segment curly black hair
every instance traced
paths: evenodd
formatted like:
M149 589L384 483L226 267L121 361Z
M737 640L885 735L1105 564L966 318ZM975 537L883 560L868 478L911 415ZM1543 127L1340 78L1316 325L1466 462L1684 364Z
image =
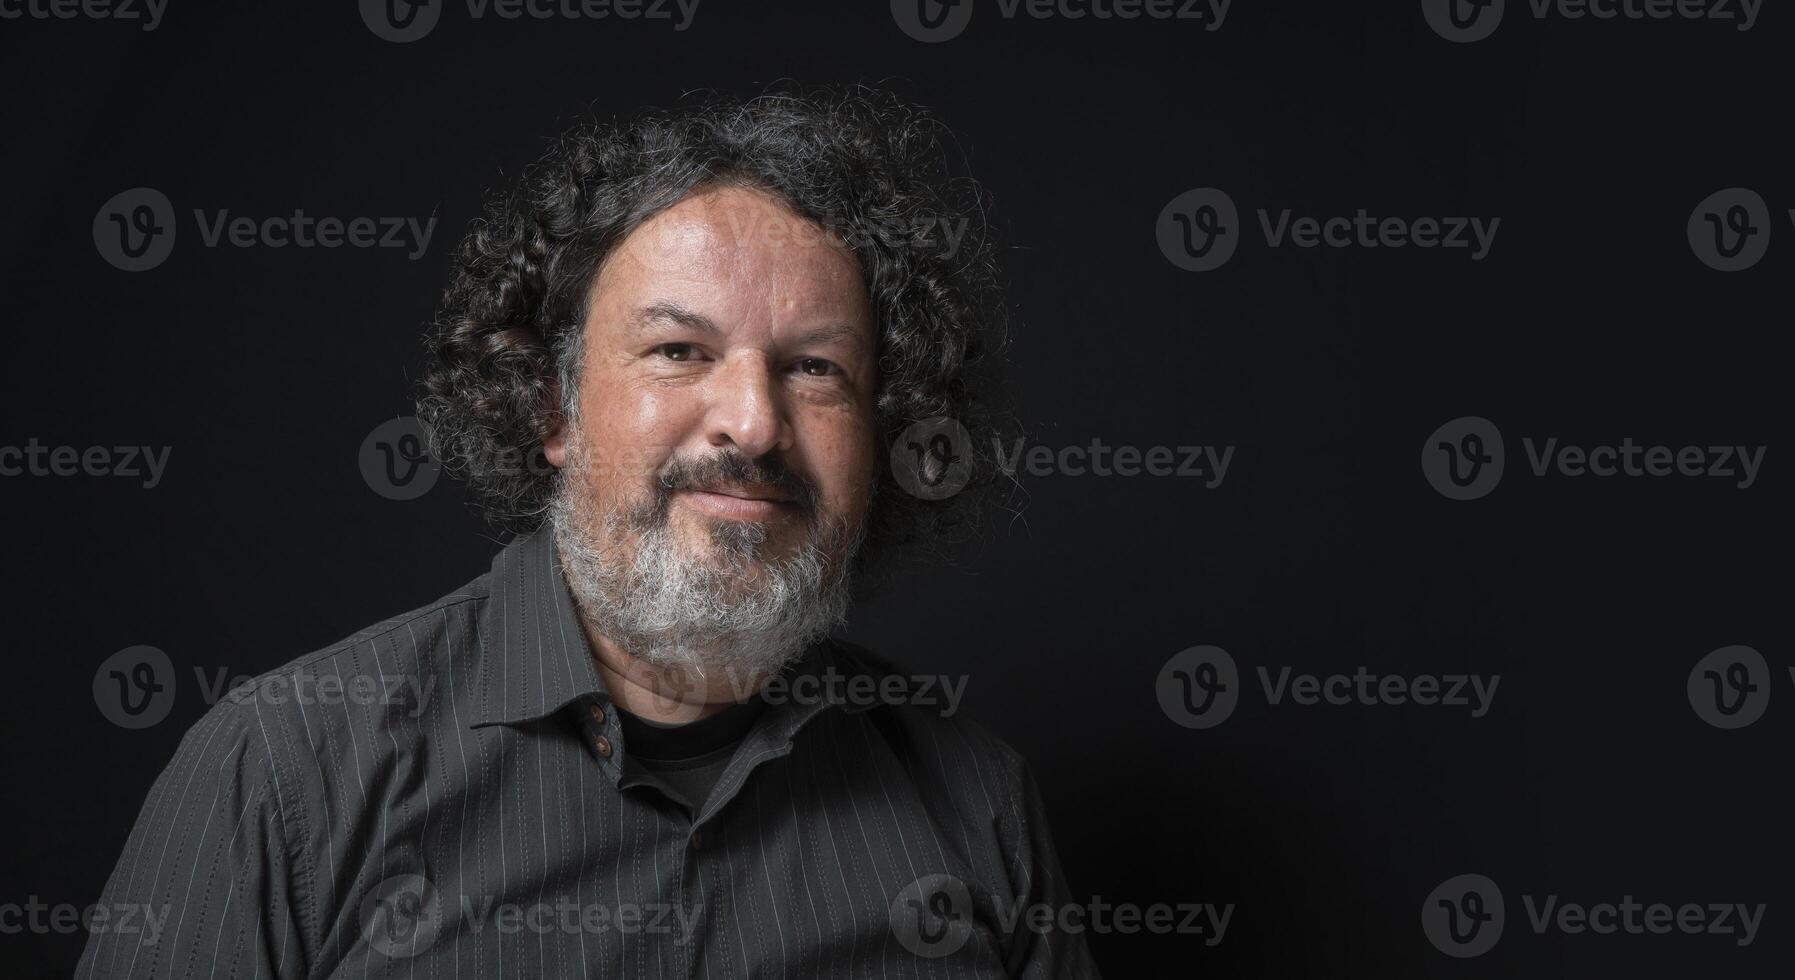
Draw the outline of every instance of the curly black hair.
M980 525L979 512L999 481L992 435L1008 416L996 368L1009 326L984 193L970 177L954 175L946 129L926 111L888 92L863 86L805 91L782 84L745 100L708 94L611 122L581 124L561 136L509 191L492 197L455 251L452 278L427 339L427 365L418 399L418 416L443 467L467 482L489 520L507 530L526 532L542 523L560 475L542 456L543 442L576 403L586 297L604 258L635 228L699 188L729 184L756 188L782 199L794 212L837 234L858 259L880 334L875 421L880 445L888 448L911 423L943 417L959 421L971 444L953 446L970 478L965 489L937 501L905 491L883 456L870 505L862 557L895 545L960 539Z

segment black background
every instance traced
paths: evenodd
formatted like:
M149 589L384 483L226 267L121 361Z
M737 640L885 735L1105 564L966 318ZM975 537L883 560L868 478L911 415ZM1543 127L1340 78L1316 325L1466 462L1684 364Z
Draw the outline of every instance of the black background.
M1219 946L1192 935L1094 935L1093 950L1108 976L1787 976L1792 953L1787 741L1795 725L1785 464L1790 276L1795 271L1788 10L1766 8L1751 33L1718 22L1533 19L1518 1L1490 40L1453 45L1429 30L1417 3L1302 5L1236 0L1219 31L1182 21L1004 18L984 0L963 36L935 45L911 40L883 4L702 2L688 31L660 22L472 19L454 3L428 38L401 46L374 36L351 3L205 5L173 0L158 31L108 21L0 20L5 186L5 444L172 446L162 485L109 477L0 477L7 528L3 901L95 902L149 786L204 705L192 670L250 676L450 590L482 571L498 543L447 479L418 501L384 500L361 479L356 454L374 425L409 413L421 331L446 280L448 252L480 201L579 116L668 103L695 87L749 94L776 79L883 82L940 113L994 199L1020 331L1010 358L1034 444L1235 445L1227 479L1024 476L1029 501L965 570L911 577L855 616L852 635L917 670L968 676L967 710L1033 761L1078 899L1238 904ZM1203 185L1226 189L1243 214L1502 217L1493 252L1268 248L1255 231L1222 269L1187 273L1159 253L1153 224L1171 197ZM1154 683L1169 656L1198 643L1226 647L1243 671L1501 674L1493 708L1267 704L1255 691L1216 729L1186 730L1159 709ZM1769 446L1756 486L1728 480L1532 477L1520 437L1578 443ZM1520 895L1584 902L1769 903L1752 947L1722 936L1534 934ZM203 248L191 210L262 216L438 216L429 250ZM1508 476L1488 498L1455 503L1432 490L1416 462L1430 431L1468 414L1491 418L1509 439ZM1510 906L1503 941L1480 959L1450 960L1423 937L1418 910L1434 885L1466 871L1494 877ZM1683 231L1697 201L1733 185L1757 189L1773 211L1772 246L1754 270L1723 275L1697 261ZM106 723L91 692L99 661L136 643L167 651L184 685L168 721L139 733ZM138 185L161 189L182 218L174 254L151 272L118 272L96 252L90 225L104 201ZM1750 728L1724 732L1698 719L1684 693L1695 660L1729 643L1755 646L1772 666L1770 709ZM0 935L7 976L66 976L82 935Z

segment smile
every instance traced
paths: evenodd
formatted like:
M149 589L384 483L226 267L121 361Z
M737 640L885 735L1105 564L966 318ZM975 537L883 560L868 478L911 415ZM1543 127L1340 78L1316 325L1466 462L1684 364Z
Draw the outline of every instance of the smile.
M679 496L701 512L724 519L750 521L766 521L795 513L797 507L791 502L783 499L749 496L750 491L740 491L728 488L721 488L714 490L688 489L679 491Z

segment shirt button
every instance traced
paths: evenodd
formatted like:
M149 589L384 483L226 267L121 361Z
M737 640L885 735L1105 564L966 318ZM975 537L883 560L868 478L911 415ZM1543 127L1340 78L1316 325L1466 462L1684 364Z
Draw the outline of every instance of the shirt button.
M612 746L607 737L600 735L594 741L594 747L601 757L608 758L612 755Z
M590 707L590 712L593 722L601 724L605 721L605 713L601 706L595 704Z

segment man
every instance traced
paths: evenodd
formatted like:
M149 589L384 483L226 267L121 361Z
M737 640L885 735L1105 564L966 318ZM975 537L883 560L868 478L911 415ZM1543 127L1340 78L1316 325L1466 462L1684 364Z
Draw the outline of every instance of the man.
M102 902L167 907L159 937L96 935L77 976L464 977L1068 977L1095 975L1081 934L1056 926L1070 897L1029 768L1003 741L912 693L890 662L828 636L850 606L851 586L896 550L966 527L991 470L969 436L995 418L974 382L1002 314L987 242L964 232L978 202L947 175L935 125L889 96L860 92L715 100L571 133L468 233L434 333L419 413L445 466L467 480L495 520L520 532L480 577L443 599L292 662L238 689L196 724L151 793Z

